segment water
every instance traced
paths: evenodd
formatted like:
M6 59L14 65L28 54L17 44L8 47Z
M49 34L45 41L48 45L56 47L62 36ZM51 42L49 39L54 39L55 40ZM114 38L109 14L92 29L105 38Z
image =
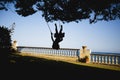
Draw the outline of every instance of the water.
M116 55L120 55L120 53L116 53L110 52L91 52L91 54L111 54Z

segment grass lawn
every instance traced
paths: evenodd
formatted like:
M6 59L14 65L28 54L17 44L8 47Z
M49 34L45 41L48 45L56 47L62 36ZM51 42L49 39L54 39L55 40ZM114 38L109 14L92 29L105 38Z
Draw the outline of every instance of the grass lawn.
M34 57L29 56L17 55L14 54L10 56L10 62L7 72L11 77L11 79L15 79L13 78L17 77L17 79L27 79L37 80L35 79L42 80L106 80L118 80L120 75L120 67L118 66L109 66L105 65L91 64L93 63L88 64L82 63L66 60L59 60L57 57L57 60L51 58L39 57L40 58ZM118 69L113 69L116 68Z

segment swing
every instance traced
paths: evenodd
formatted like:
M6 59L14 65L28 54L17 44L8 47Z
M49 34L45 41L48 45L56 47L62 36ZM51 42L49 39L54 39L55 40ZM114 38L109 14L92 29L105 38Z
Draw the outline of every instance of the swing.
M62 41L64 36L65 36L65 33L62 33L62 26L61 24L61 28L59 32L58 33L57 26L55 23L56 30L55 28L56 32L54 35L55 39L55 41L52 34L52 32L49 25L47 21L46 22L48 27L51 34L51 38L53 42L52 48L55 49L59 49L59 42L61 42ZM59 24L59 26L60 26L60 25Z
M52 32L52 31L47 21L46 21L48 28L50 32L51 34ZM65 37L65 33L61 33L60 37ZM55 32L54 36L55 38L57 34ZM59 28L60 26L60 21L59 23Z

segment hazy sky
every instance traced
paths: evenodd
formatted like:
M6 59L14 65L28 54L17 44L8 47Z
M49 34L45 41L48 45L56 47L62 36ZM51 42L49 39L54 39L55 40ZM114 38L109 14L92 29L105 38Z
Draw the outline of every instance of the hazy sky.
M60 47L63 48L76 48L80 49L83 45L86 45L91 51L106 52L116 52L120 53L120 20L110 21L109 22L103 21L98 22L94 24L89 24L89 21L87 20L85 20L78 23L73 22L64 24L61 22L59 23L63 25L63 32L65 32L65 37L64 37L62 42L60 42ZM7 27L9 27L14 21L16 25L15 28L15 30L12 36L12 40L17 40L18 44L18 46L28 46L51 47L52 45L52 41L50 36L50 32L45 21L43 17L42 17L40 12L38 12L35 14L31 15L27 17L21 17L21 16L16 14L16 13L10 10L8 11L0 11L0 23L1 27L3 25ZM57 23L58 26L59 24L58 20L57 22L49 23L49 25L53 33L55 32L54 27L55 29L54 23Z

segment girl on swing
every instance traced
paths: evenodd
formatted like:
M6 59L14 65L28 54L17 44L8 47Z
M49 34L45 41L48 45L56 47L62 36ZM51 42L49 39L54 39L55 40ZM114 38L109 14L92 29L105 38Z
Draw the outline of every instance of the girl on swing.
M53 34L51 31L51 38L53 42L52 48L55 49L60 49L59 45L59 41L60 43L62 41L65 34L66 33L62 33L63 28L62 24L60 30L58 33L57 26L55 23L55 31L56 31L54 35L55 39L54 41Z

